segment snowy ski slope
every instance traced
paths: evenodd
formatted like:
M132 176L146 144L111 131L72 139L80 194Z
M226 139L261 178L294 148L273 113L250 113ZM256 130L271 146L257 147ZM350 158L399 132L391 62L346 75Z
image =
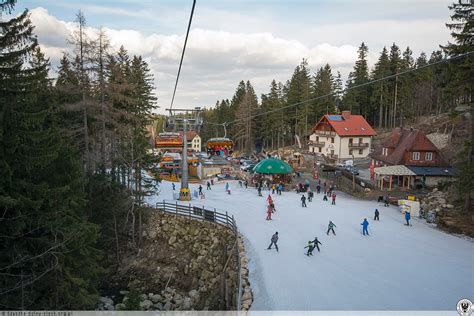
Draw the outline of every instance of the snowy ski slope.
M322 200L322 195L315 194L314 202L307 202L308 208L301 208L300 195L293 192L284 192L281 196L273 195L277 212L273 216L273 221L266 221L266 198L269 192L263 191L264 196L260 198L254 188L239 188L237 182L230 180L231 196L225 193L225 183L215 184L209 192L203 183L203 189L206 199L192 200L192 204L216 208L234 215L244 240L249 258L250 280L255 299L251 310L455 310L459 298L474 298L474 244L472 240L447 234L417 219L412 219L412 227L404 226L404 216L393 206L387 208L373 201L363 201L338 192L335 207ZM162 182L160 196L149 197L148 202L153 205L157 201L172 200L171 182ZM306 257L304 246L316 236L322 243L320 254L315 248L313 257ZM279 254L274 250L266 250L275 231L279 232ZM361 235L361 223L365 217L369 220L369 237ZM329 219L336 224L336 236L326 234ZM380 222L373 222L374 208L380 210ZM198 185L191 185L191 189L197 190Z

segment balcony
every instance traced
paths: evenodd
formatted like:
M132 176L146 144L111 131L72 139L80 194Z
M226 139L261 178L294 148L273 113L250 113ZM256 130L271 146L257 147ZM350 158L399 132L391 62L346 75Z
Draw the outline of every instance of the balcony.
M316 147L323 147L325 144L325 142L317 141L310 141L309 140L308 145Z
M367 148L369 147L369 143L349 143L348 147L351 148Z
M313 133L317 135L324 136L334 136L337 134L333 131L327 131L315 130Z

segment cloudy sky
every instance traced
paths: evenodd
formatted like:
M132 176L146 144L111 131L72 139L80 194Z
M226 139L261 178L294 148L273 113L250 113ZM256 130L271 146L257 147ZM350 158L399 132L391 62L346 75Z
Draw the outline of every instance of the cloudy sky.
M410 46L416 58L422 50L429 53L448 41L450 37L444 23L450 20L448 6L452 1L442 0L285 0L197 0L193 22L174 107L213 106L218 99L231 98L240 80L250 80L258 94L267 93L272 79L283 82L290 78L294 69L303 58L307 59L312 72L327 62L346 78L357 56L357 48L363 40L369 46L369 64L373 65L381 49L395 42L402 48ZM169 107L190 12L193 0L101 0L19 0L16 9L17 14L25 8L29 9L42 47L55 67L62 53L71 49L65 41L74 29L75 14L81 9L84 13L91 33L102 27L106 32L114 49L123 44L130 54L142 55L149 62L154 75L160 112Z

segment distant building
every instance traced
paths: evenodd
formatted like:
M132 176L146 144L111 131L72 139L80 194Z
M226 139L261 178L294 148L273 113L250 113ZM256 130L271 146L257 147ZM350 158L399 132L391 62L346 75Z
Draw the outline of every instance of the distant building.
M435 185L439 182L457 176L456 170L450 166L441 156L439 149L419 130L395 128L387 139L383 141L381 146L374 151L370 156L374 172L376 184L382 189L405 188L431 186Z
M383 141L382 145L373 152L370 156L372 160L372 164L376 167L381 166L403 165L408 166L433 167L442 167L450 165L445 161L443 160L437 147L419 130L395 128L389 138Z
M313 129L309 139L309 151L313 153L320 153L328 157L339 160L357 158L364 158L369 155L371 147L372 138L376 133L362 115L353 115L348 111L343 111L341 115L324 115Z
M188 150L191 150L195 152L201 152L201 147L202 149L201 142L201 138L197 133L196 131L188 131L186 135L187 135L187 138ZM182 136L182 132L180 132L181 138Z

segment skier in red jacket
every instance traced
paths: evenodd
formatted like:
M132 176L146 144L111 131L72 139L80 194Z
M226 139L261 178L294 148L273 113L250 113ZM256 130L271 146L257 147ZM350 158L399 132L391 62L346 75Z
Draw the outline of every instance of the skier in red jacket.
M270 204L267 208L267 216L266 220L272 220L271 215L272 217L273 209Z

